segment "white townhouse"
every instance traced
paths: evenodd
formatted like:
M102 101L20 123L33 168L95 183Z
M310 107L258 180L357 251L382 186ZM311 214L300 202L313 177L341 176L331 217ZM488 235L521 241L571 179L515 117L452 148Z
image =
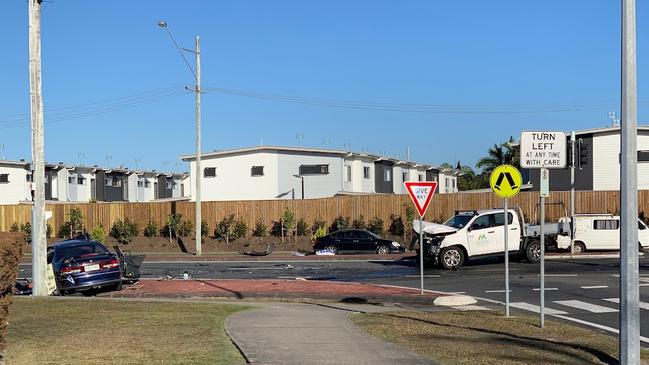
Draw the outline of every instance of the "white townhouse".
M253 147L204 153L201 157L201 197L203 201L290 199L330 197L341 194L406 194L402 183L409 180L426 181L440 181L440 193L457 192L457 172L438 168L430 165L415 163L376 155L338 150L298 147L257 146ZM190 183L186 184L186 191L190 191L191 200L196 200L193 193L196 169L195 155L181 156L183 161L190 163Z
M31 201L31 175L28 169L28 164L23 161L14 161L0 160L0 204L17 204L24 202Z
M619 126L598 128L576 131L575 157L575 189L600 191L611 190L620 190L620 154L621 138ZM640 125L637 129L637 166L638 190L649 190L649 125ZM566 191L570 189L570 168L561 169L550 169L550 189L554 191ZM532 185L532 190L539 191L539 169L524 170L523 174ZM567 139L570 140L570 133L567 133Z

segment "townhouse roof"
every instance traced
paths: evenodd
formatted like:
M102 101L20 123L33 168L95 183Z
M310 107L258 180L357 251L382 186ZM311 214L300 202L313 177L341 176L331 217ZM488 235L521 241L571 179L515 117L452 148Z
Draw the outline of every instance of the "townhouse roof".
M130 174L156 176L176 177L185 178L189 176L188 172L177 173L173 172L163 172L152 170L148 171L142 170L132 170L124 167L112 168L107 168L96 165L91 166L85 165L69 165L62 162L57 163L46 163L45 167L52 170L66 169L71 171L90 172L103 171L109 173L115 172L129 175ZM9 160L0 160L0 166L11 166L22 167L26 169L30 167L31 163L23 160L19 161Z
M217 150L201 154L201 158L205 159L231 156L243 154L266 152L315 154L345 157L358 157L371 159L375 161L388 161L398 165L405 165L416 168L421 168L427 170L438 170L444 172L455 172L455 170L418 162L409 161L387 156L383 156L366 152L358 152L334 149L325 149L321 148L280 146L261 145L257 146L240 148L223 150ZM181 156L182 160L186 162L195 161L197 155L193 154Z

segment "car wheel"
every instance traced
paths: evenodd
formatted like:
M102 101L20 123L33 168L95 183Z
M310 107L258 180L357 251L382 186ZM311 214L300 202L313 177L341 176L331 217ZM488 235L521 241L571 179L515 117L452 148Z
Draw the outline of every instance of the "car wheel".
M525 257L528 262L532 263L536 263L540 262L541 254L541 249L540 242L535 240L528 244L525 250Z
M336 246L330 245L324 247L324 250L331 251L336 255L338 254L338 250Z
M582 254L586 252L586 248L583 242L575 242L574 245L574 253L577 254Z
M387 245L381 245L379 246L378 247L376 253L380 255L382 255L389 254L391 250L390 249Z
M121 280L120 282L113 286L112 291L121 291L123 286L123 284Z
M443 248L440 253L440 264L446 269L456 269L463 265L465 259L465 255L463 250L457 246L452 246Z

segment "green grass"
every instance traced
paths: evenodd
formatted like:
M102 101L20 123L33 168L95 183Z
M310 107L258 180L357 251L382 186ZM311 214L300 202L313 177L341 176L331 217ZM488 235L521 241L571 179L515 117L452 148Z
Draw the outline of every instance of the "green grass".
M441 364L579 364L617 363L617 339L602 333L552 321L546 321L544 330L538 327L538 317L523 316L507 318L495 312L465 312L399 312L376 314L355 314L350 316L351 320L359 326L374 335L407 348L412 351ZM649 358L648 353L643 350L642 355L644 365Z
M224 329L224 320L233 313L249 308L245 306L186 302L133 302L109 300L71 299L63 300L51 298L38 299L32 298L16 298L10 311L8 342L8 364L208 364L244 364L245 361L226 335Z

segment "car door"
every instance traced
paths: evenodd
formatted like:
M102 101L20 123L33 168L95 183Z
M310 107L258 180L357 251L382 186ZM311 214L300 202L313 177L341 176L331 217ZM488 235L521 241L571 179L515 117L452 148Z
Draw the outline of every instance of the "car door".
M339 251L347 253L351 253L355 251L355 246L353 240L349 231L338 231L337 234L336 244Z
M469 256L473 256L487 254L493 252L495 243L497 239L496 229L492 226L494 218L494 214L487 214L476 217L470 224L467 231L467 237Z
M359 249L365 253L372 253L376 252L377 243L376 238L364 231L356 231L358 236Z
M496 232L495 231L496 236L494 240L494 245L492 248L493 252L505 252L504 241L505 234L504 227L504 213L499 213L494 215L494 222L493 226ZM520 238L520 234L518 225L514 225L513 213L508 212L508 248L510 252L519 248Z

